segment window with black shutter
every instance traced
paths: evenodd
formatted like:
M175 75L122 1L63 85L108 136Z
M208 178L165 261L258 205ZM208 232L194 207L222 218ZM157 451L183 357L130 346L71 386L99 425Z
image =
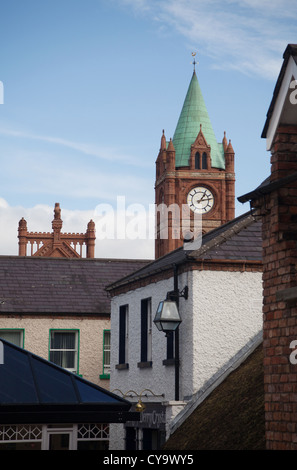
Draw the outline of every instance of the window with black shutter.
M125 306L120 306L119 311L119 364L115 367L119 369L128 367L128 305L123 305Z
M151 327L152 329L151 306L151 298L141 299L140 322L141 331L140 338L140 361L138 364L139 367L151 367L152 363L152 334Z

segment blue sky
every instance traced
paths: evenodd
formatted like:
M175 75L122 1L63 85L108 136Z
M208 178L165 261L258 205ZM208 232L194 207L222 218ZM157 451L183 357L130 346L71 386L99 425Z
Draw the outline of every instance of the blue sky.
M20 218L25 216L30 231L50 231L54 204L59 201L62 209L63 232L85 232L87 221L98 218L98 204L110 204L117 210L117 197L125 198L126 205L139 204L147 209L154 201L155 164L163 128L168 140L173 135L193 70L191 52L197 52L197 75L217 139L221 141L225 130L235 149L236 197L254 189L270 172L269 154L261 134L286 45L296 42L297 2L289 0L132 0L2 0L0 10L0 79L4 88L4 103L0 105L0 255L17 254L17 229ZM97 240L96 256L153 258L153 240ZM236 216L250 209L236 202Z

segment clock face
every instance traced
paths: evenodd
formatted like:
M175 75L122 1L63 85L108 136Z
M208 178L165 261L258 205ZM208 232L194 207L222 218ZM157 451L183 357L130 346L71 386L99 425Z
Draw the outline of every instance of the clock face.
M211 191L204 187L200 186L192 189L188 194L187 199L187 203L192 211L203 214L208 213L212 208L214 204L214 197Z

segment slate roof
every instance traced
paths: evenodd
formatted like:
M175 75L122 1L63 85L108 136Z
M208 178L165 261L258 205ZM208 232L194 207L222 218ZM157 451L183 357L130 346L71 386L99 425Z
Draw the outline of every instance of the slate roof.
M231 260L254 261L261 261L262 257L262 232L261 221L254 218L251 212L248 213L232 221L207 234L203 239L202 245L200 249L191 253L189 257L196 259L213 260Z
M152 262L130 275L108 286L107 290L111 290L115 288L166 270L171 268L175 265L180 265L191 262L206 260L214 260L247 261L262 262L262 241L261 220L254 218L252 211L250 211L209 232L202 237L202 243L200 248L191 250L191 244L187 245L187 249L179 248Z
M199 405L166 442L163 448L165 451L178 449L182 451L195 450L265 450L265 426L264 393L263 350L262 344L254 350L242 364L233 372Z
M87 259L46 258L37 257L0 256L0 313L18 313L81 314L110 314L110 303L105 286L139 269L147 264L148 260Z

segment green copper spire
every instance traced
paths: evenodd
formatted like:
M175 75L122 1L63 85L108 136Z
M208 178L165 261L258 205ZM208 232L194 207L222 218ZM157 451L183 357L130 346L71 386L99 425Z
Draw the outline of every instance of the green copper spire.
M200 124L203 125L201 129L207 142L211 147L211 155L212 167L223 169L225 168L225 163L223 145L217 142L209 117L201 91L195 70L193 74L176 128L173 138L173 144L176 152L175 155L176 167L187 166L189 165L191 146L195 141L200 129Z

